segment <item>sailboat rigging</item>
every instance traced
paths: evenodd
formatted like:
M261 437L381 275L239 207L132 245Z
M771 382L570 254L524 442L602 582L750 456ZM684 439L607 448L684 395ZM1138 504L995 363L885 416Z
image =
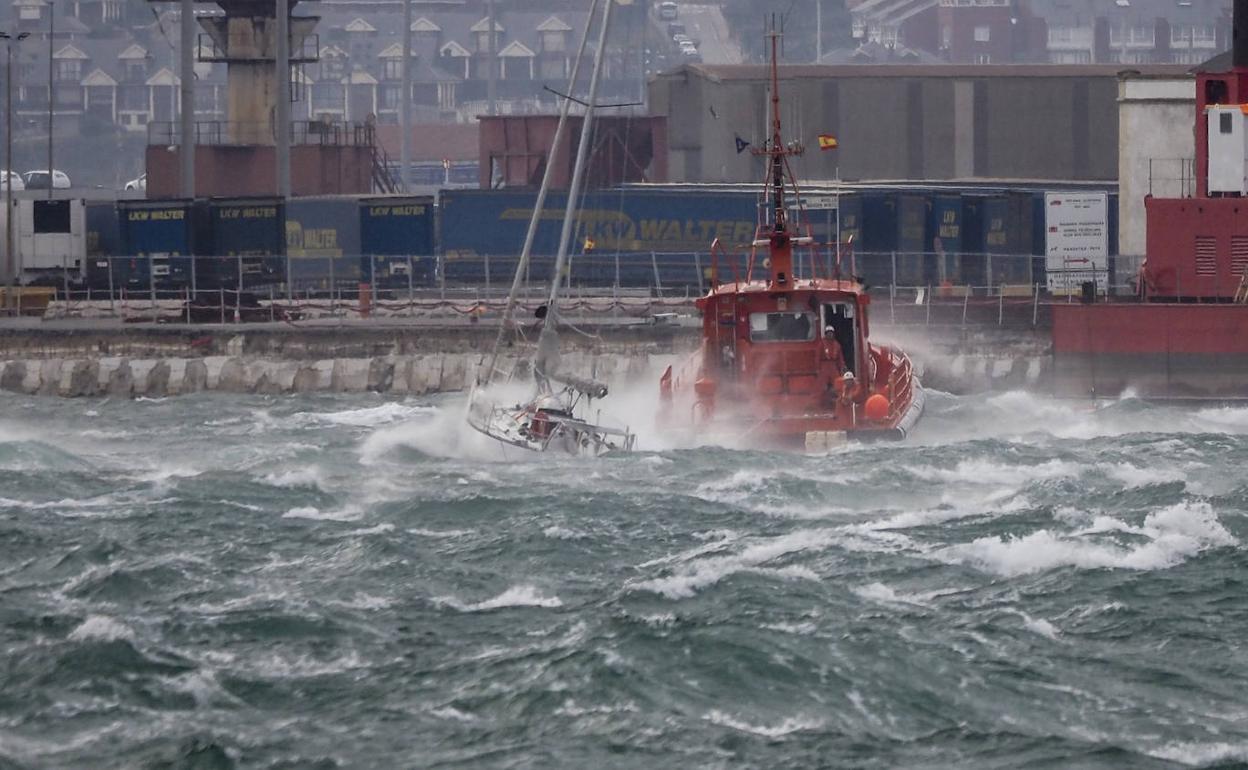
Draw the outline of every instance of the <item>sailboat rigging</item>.
M603 6L602 19L590 77L581 134L561 228L560 239L546 303L539 312L541 327L532 364L535 392L525 403L499 403L490 386L513 381L517 371L499 372L499 354L514 318L514 313L552 176L553 163L547 163L490 361L470 395L467 420L472 428L498 442L536 452L555 451L596 456L610 451L634 449L636 436L626 428L608 427L579 415L589 410L594 400L607 397L608 385L562 371L558 335L560 290L568 257L592 134L592 123L614 0L592 0L588 17L548 157L555 158L565 137L567 120L583 54L598 6Z

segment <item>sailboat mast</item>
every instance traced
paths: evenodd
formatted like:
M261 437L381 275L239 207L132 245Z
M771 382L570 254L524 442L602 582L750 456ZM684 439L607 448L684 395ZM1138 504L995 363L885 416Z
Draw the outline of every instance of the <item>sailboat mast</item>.
M537 230L543 214L546 196L553 177L556 158L565 138L567 120L581 64L587 44L594 17L600 0L591 0L589 11L571 72L567 92L561 103L559 118L547 158L542 180L536 198L517 267L507 299L498 333L484 381L488 383L493 377L500 351L517 302L520 286L527 271Z
M567 259L575 215L584 179L584 169L592 133L592 123L601 71L614 0L607 0L592 69L586 106L573 174L568 194L560 239L548 302L547 318L542 330L542 336L546 336L554 326L558 291Z

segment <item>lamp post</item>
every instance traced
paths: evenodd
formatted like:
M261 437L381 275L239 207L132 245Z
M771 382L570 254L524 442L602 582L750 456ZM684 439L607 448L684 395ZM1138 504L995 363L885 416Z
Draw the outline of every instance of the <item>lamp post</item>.
M6 215L6 253L5 270L6 284L5 303L9 308L13 307L17 265L14 252L12 192L12 113L13 43L28 38L30 32L21 32L14 35L0 31L0 40L3 40L6 48L5 97L6 146L4 187Z

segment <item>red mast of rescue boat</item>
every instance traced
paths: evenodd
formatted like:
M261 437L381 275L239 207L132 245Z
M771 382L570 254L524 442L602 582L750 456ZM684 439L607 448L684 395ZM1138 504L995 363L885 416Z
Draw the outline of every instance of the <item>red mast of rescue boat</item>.
M771 230L767 233L770 250L771 282L778 287L786 286L792 279L793 254L785 199L785 179L786 157L799 156L805 151L800 142L795 141L788 146L783 142L780 109L778 66L778 47L780 35L774 29L769 34L771 45L770 73L771 89L772 135L763 148L753 150L753 155L769 157L769 177L768 181L772 212Z

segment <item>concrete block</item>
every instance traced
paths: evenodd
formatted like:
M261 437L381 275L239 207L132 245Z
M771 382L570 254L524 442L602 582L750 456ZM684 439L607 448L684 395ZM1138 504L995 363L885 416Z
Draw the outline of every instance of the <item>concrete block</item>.
M180 395L184 393L187 364L187 360L182 358L174 358L166 360L169 370L166 385L166 395Z
M63 397L78 397L91 395L95 393L98 379L98 362L89 358L66 363L62 368L58 394Z
M367 389L373 392L386 392L390 391L395 372L395 363L393 358L389 357L373 358L369 362Z
M207 390L207 367L201 359L191 359L185 361L185 371L181 382L180 391L183 395Z
M404 395L409 394L409 380L411 368L411 361L410 357L399 357L395 359L393 376L389 392L393 394Z
M244 362L238 358L228 358L220 367L215 390L234 392L246 392L250 390L251 383L248 379L247 368Z
M97 373L97 388L98 392L107 392L112 378L124 360L120 357L110 357L103 357L98 360Z
M107 380L101 389L111 396L122 396L129 397L134 387L134 379L130 361L126 359L116 359L116 365L112 366ZM101 370L101 379L104 375Z
M321 389L321 373L315 364L309 365L299 366L293 378L291 389L293 393L306 393L315 392Z
M437 387L441 377L441 356L414 356L409 360L407 376L407 393L414 395L424 395L429 393Z
M20 388L21 392L29 394L34 394L38 392L40 383L42 368L42 362L37 360L25 361L24 366L23 377Z
M442 354L443 363L437 392L454 392L464 390L467 384L467 376L468 362L465 354Z
M153 359L134 359L129 362L132 375L133 385L132 394L136 396L145 396L154 395L149 392L149 378L153 370L156 366L158 362Z
M991 361L991 378L994 380L1000 380L1009 376L1017 363L1016 359L1010 358L1002 358Z
M205 377L204 384L204 389L209 390L216 390L220 389L220 381L221 373L230 358L226 356L210 356L203 359Z
M171 368L167 359L158 359L148 373L145 392L150 397L164 397L168 395L171 372Z
M369 359L335 359L331 382L331 390L335 392L365 392L368 387L369 368L370 364Z
M27 365L25 361L17 360L3 362L0 369L0 389L8 391L22 391L22 383L25 378Z
M37 391L41 395L55 395L59 387L61 370L64 365L63 359L55 358L40 361L39 385Z

